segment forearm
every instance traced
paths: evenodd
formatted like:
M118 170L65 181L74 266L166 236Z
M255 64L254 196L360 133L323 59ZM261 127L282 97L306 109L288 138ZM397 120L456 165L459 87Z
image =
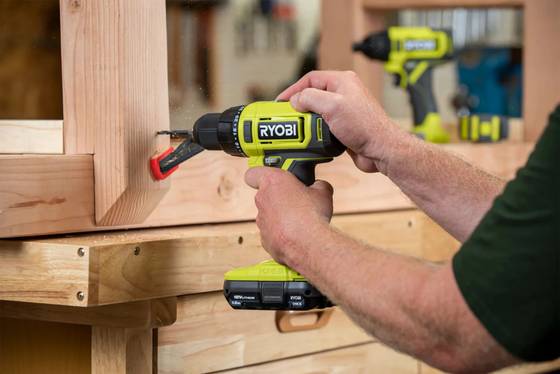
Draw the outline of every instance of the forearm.
M287 258L288 265L300 272L338 305L342 307L359 325L382 342L447 371L477 371L486 372L512 363L512 357L504 353L500 346L496 344L468 309L457 288L449 265L436 265L408 257L369 247L330 228L324 229L318 228L301 241L297 250L291 251L293 255Z
M418 316L414 307L417 303L418 293L437 267L414 259L367 247L360 243L330 228L315 236L302 250L307 256L298 256L290 265L300 272L338 305L342 306L363 328L382 341L403 351L419 357L421 348L430 346L429 340L438 340L422 316Z
M393 142L385 147L384 156L380 164L380 170L392 180L416 205L461 242L468 238L483 216L489 209L495 197L502 192L506 182L475 167L438 146L420 140L407 134L397 133L392 134Z

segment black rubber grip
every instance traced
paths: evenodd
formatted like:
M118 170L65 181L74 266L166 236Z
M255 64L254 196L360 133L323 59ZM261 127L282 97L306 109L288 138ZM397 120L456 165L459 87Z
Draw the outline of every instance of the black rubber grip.
M301 182L307 186L312 185L315 181L315 166L319 163L327 162L333 160L332 159L314 160L294 160L291 165L288 171L294 174Z
M432 83L432 68L428 68L421 76L416 83L412 85L408 85L409 98L413 111L414 125L421 125L424 121L428 113L437 113L437 105L433 94Z

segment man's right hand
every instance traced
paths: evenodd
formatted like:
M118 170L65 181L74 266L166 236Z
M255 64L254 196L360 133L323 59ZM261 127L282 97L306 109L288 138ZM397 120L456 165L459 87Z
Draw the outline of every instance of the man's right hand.
M390 120L380 105L371 95L355 73L350 71L343 72L333 71L314 71L307 74L280 94L276 100L289 100L295 109L302 112L312 111L321 115L328 124L331 131L348 149L357 167L363 171L368 172L383 171L384 167L385 154L393 147L396 140L409 136Z

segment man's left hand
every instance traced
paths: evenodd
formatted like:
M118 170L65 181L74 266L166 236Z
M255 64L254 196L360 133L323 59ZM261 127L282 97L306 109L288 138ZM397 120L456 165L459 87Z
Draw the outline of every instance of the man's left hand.
M325 181L316 181L311 187L306 187L291 173L278 169L267 167L250 168L245 175L245 180L248 185L259 190L254 199L259 212L255 221L260 230L262 243L264 247L272 256L277 261L297 268L297 264L304 253L298 249L302 242L321 229L328 227L333 211L333 187Z

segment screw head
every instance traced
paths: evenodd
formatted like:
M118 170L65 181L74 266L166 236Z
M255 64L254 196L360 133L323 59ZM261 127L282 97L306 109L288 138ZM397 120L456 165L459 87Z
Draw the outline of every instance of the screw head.
M78 291L76 295L76 297L79 301L83 301L85 297L85 293L82 291Z
M85 249L81 247L79 248L78 248L77 252L78 256L83 257L85 254Z
M141 251L140 247L136 246L138 247L135 247L134 251L134 255L137 256L140 254L140 249Z

